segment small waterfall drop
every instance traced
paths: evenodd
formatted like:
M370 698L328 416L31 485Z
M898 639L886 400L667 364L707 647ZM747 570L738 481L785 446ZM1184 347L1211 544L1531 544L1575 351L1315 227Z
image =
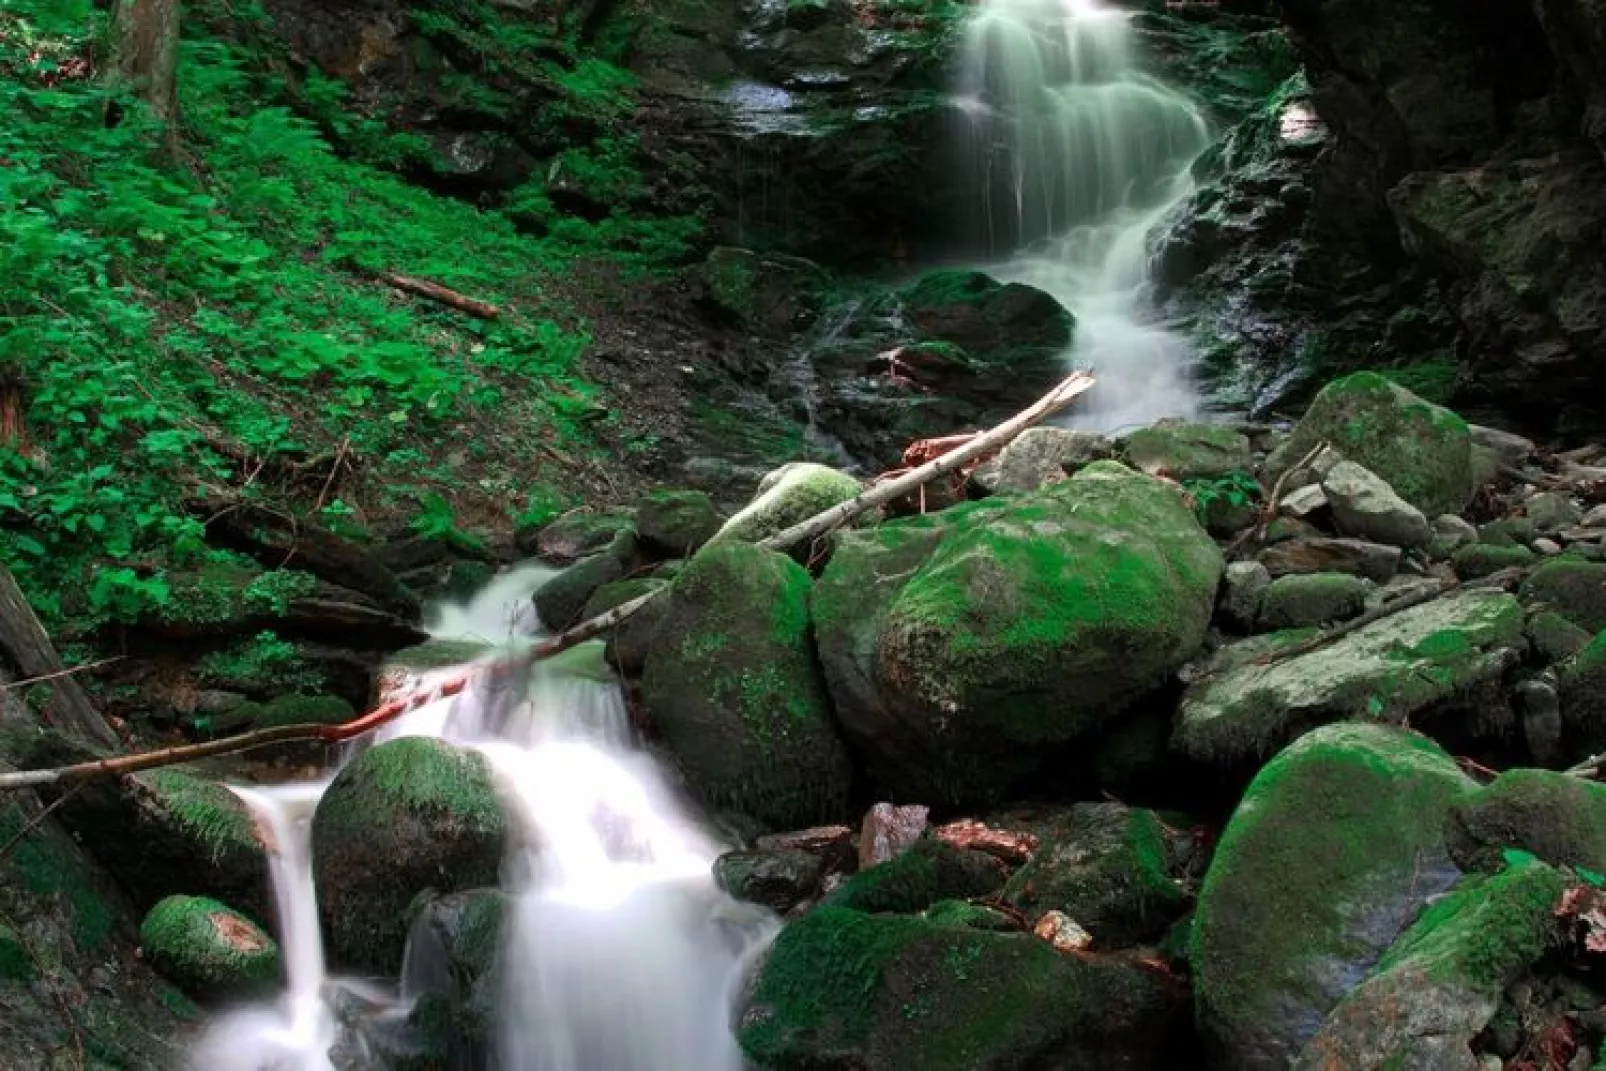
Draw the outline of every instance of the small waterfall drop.
M1197 416L1200 402L1191 381L1192 351L1186 340L1149 317L1147 236L1166 214L1194 190L1189 166L1211 143L1209 124L1191 100L1143 72L1129 14L1102 0L982 0L966 34L959 102L966 119L965 137L989 247L1008 259L987 269L1001 279L1031 284L1054 295L1079 318L1069 362L1094 368L1100 381L1072 422L1106 432L1168 416Z
M415 734L437 737L484 753L496 777L511 826L503 879L511 898L497 966L502 990L493 1065L496 1071L740 1071L744 1064L732 1030L739 985L779 925L770 913L728 898L712 880L712 863L725 846L705 831L634 733L618 683L595 641L534 665L521 680L476 687L422 706L381 730L375 743ZM323 958L311 864L310 816L328 781L271 789L236 789L259 816L272 823L273 873L289 987L276 1003L229 1013L218 1020L191 1056L193 1071L331 1071L329 1050L337 1035ZM429 627L436 640L478 643L497 655L536 641L540 628L529 597L553 571L528 566L504 573L466 604L436 608ZM462 666L394 678L394 686L411 691L460 672ZM406 988L386 996L394 1014L403 1014L413 994ZM372 987L354 987L373 1000Z

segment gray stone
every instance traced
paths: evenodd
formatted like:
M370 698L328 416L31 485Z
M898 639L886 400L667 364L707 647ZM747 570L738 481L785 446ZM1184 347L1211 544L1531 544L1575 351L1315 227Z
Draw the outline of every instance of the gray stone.
M1582 511L1568 496L1554 492L1545 492L1535 496L1526 502L1524 511L1538 533L1549 535L1576 524L1582 519Z
M1496 590L1466 589L1379 620L1316 650L1275 661L1262 660L1301 636L1262 636L1223 648L1184 696L1171 746L1194 758L1238 764L1276 750L1313 725L1345 720L1399 721L1499 676L1516 661L1524 644L1522 608L1513 596Z
M1095 433L1050 427L1028 429L1002 450L998 456L978 468L971 478L973 484L985 493L1031 492L1074 472L1092 462L1114 457L1114 446L1106 437Z
M1321 484L1330 504L1339 529L1346 534L1406 548L1425 548L1432 539L1432 530L1423 513L1402 499L1385 480L1354 462L1344 461L1334 465Z
M1602 504L1593 507L1585 513L1579 523L1580 527L1606 529L1606 504Z
M1320 483L1312 483L1286 494L1277 507L1282 513L1298 518L1304 518L1328 506L1329 502L1326 494Z
M1548 673L1522 682L1515 691L1524 736L1533 759L1540 765L1553 765L1562 760L1561 741L1563 725L1559 695L1554 679Z
M1505 464L1515 466L1527 461L1535 451L1536 447L1533 441L1516 434L1476 424L1468 424L1472 444L1492 452Z
M1531 545L1532 549L1537 553L1544 556L1552 557L1563 553L1563 547L1554 540L1547 538L1541 538L1535 540Z
M1241 561L1231 563L1226 567L1219 610L1229 624L1244 632L1251 631L1259 617L1264 596L1272 581L1271 575L1264 565L1257 561Z
M1462 546L1470 545L1478 542L1478 530L1473 524L1458 515L1452 514L1444 514L1432 521L1432 528L1436 537L1441 537L1450 543L1446 556Z
M1254 461L1248 438L1233 429L1219 425L1166 420L1128 435L1121 444L1132 467L1151 475L1163 475L1179 481L1214 478L1249 470Z
M1273 581L1265 593L1258 623L1263 631L1303 628L1347 620L1364 612L1369 586L1368 582L1356 576L1341 573L1289 574Z
M1306 538L1286 541L1266 548L1257 556L1274 578L1295 573L1340 572L1361 576L1379 583L1387 583L1397 573L1402 555L1399 547L1355 539Z

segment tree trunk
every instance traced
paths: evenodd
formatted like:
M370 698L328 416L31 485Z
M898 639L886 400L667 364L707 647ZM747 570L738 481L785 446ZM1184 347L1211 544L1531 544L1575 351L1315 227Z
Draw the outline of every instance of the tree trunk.
M114 0L112 31L112 78L116 84L127 86L145 100L156 114L171 127L177 113L177 92L176 77L180 37L180 0Z

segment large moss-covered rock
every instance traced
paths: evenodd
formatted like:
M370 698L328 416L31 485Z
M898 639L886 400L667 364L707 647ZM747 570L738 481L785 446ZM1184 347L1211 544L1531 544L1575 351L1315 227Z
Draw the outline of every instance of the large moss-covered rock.
M1166 476L1179 481L1220 477L1239 472L1247 472L1254 463L1249 438L1231 428L1218 425L1170 420L1133 432L1121 444L1126 459L1135 468L1146 473Z
M1384 479L1401 498L1429 516L1461 512L1473 495L1472 446L1468 425L1455 413L1427 402L1384 376L1364 371L1335 381L1324 387L1286 441L1267 459L1268 474L1273 478L1294 465L1320 443L1329 442L1350 459Z
M1494 872L1502 867L1507 850L1518 849L1556 866L1579 866L1606 873L1606 786L1547 770L1518 768L1504 773L1476 796L1453 806L1446 832L1452 854L1462 869Z
M223 785L178 769L163 769L90 783L65 802L58 811L63 823L116 878L139 910L146 911L166 897L177 894L204 895L228 903L263 925L270 922L271 889L267 855L255 822L243 801Z
M378 745L362 753L342 770L320 800L313 821L313 858L322 919L331 961L337 967L394 975L400 967L408 926L407 908L416 895L427 890L445 893L496 884L505 827L490 769L482 756L430 738L408 737Z
M1557 937L1556 907L1568 881L1561 871L1531 861L1493 877L1476 876L1465 879L1447 896L1432 906L1392 946L1371 976L1350 992L1331 1014L1295 1065L1296 1071L1326 1071L1333 1068L1433 1068L1448 1071L1473 1071L1486 1066L1474 1050L1474 1040L1493 1018L1506 988L1540 959Z
M1257 621L1263 629L1276 630L1311 627L1343 621L1357 616L1365 610L1366 599L1371 587L1363 578L1343 573L1314 573L1284 575L1271 583L1265 590Z
M722 540L700 552L675 579L667 596L669 603L649 651L641 689L649 713L693 789L714 807L729 808L782 828L793 828L838 817L847 800L852 768L845 748L834 731L830 703L818 665L809 624L808 603L812 583L806 571L786 556L735 540Z
M1578 626L1592 633L1606 630L1606 565L1569 558L1558 558L1543 563L1524 581L1519 594L1526 605L1545 608L1557 612Z
M1202 887L1195 917L1192 962L1199 1025L1220 1066L1259 1071L1288 1068L1339 1000L1370 971L1427 900L1450 886L1459 875L1444 845L1443 826L1448 809L1476 789L1451 758L1426 739L1408 731L1375 725L1339 724L1312 731L1278 755L1251 784L1223 834Z
M1464 590L1378 620L1326 645L1293 657L1275 658L1278 649L1307 638L1298 634L1278 634L1246 641L1223 650L1183 699L1172 746L1197 759L1240 765L1282 747L1308 728L1332 721L1359 719L1396 722L1500 678L1525 646L1523 613L1515 598L1498 590Z
M822 659L840 720L880 786L894 796L934 802L993 801L1037 762L1042 749L1089 732L1162 682L1196 652L1204 637L1223 564L1219 550L1174 488L1112 462L1099 462L1034 495L961 507L939 515L842 536L815 594L814 612Z
M172 896L159 901L146 916L140 928L141 952L154 968L196 1000L213 1002L264 995L278 983L280 970L278 946L264 930L249 919L214 900L202 897Z
M1051 823L1031 860L1011 877L1002 896L1033 921L1052 909L1062 911L1089 932L1099 948L1120 947L1157 937L1184 912L1188 899L1167 872L1167 845L1156 813L1110 802L1077 804Z
M858 480L834 469L814 463L792 463L773 471L761 481L755 499L727 521L709 542L758 542L857 496L864 489Z
M897 916L873 916L838 907L821 907L783 930L764 962L738 1029L741 1046L761 1066L782 1071L1022 1071L1033 1068L1086 1071L1163 1069L1180 1066L1178 1045L1187 1022L1180 984L1126 960L1062 955L1037 938Z

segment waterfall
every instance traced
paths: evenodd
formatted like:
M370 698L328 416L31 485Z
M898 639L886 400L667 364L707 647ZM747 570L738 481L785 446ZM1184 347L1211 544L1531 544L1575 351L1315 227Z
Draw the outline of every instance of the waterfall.
M1031 284L1052 294L1078 316L1078 329L1068 361L1095 369L1100 383L1073 421L1090 429L1108 431L1169 416L1197 416L1200 404L1191 380L1192 351L1186 340L1149 315L1147 236L1166 214L1194 190L1189 167L1212 140L1209 125L1192 101L1142 71L1129 13L1100 0L982 0L966 30L959 97L966 154L974 177L987 245L1007 258L987 269L1001 279Z
M376 742L423 734L481 751L493 770L510 824L505 873L511 899L498 966L502 989L494 1067L499 1071L740 1071L744 1064L731 1029L740 983L778 925L769 912L733 901L712 880L712 863L724 847L701 827L657 764L636 739L618 683L595 641L534 665L525 680L491 694L474 688L419 708L383 729ZM328 781L273 790L237 789L272 825L275 888L289 985L279 1001L221 1017L193 1053L193 1071L327 1071L336 1028L329 1004L310 860L310 813ZM529 598L552 571L529 566L504 573L466 604L436 608L429 620L434 638L505 648L534 642L540 630ZM397 681L403 687L426 687L462 667ZM391 994L392 1007L404 1011L408 993Z

